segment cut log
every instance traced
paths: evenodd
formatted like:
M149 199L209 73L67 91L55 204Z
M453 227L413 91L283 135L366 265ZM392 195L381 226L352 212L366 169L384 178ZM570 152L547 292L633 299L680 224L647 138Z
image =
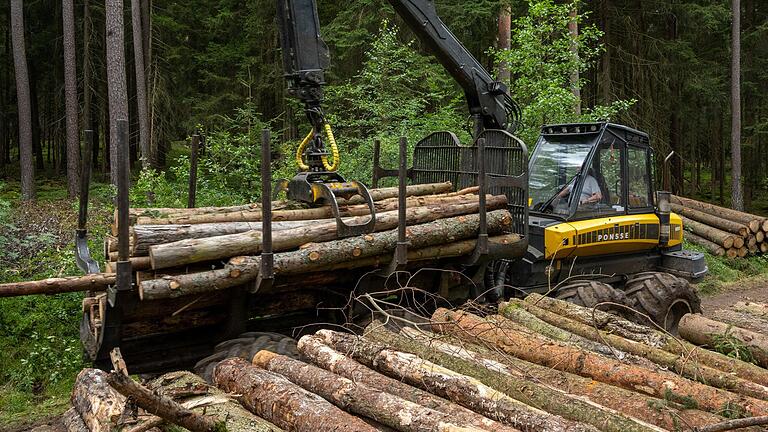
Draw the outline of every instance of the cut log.
M695 234L695 233L689 231L685 231L684 239L696 245L700 246L704 248L712 254L716 256L724 256L726 252L724 248L720 245L702 237Z
M730 309L719 309L712 312L712 318L718 321L736 326L759 333L766 335L768 335L768 320L754 315Z
M768 319L768 304L764 303L754 302L746 302L740 301L731 306L732 309L760 317Z
M734 237L734 242L733 247L740 250L745 248L746 242L744 238L740 237Z
M705 317L699 314L687 314L682 317L679 330L682 337L695 344L708 346L715 350L725 344L732 354L748 357L744 360L752 360L764 368L768 366L768 336L728 324L719 322Z
M757 244L753 244L755 245L748 245L747 248L750 255L752 255L756 254L760 251L759 248Z
M360 419L341 410L321 397L305 390L279 375L254 366L244 360L237 358L230 358L219 363L214 370L214 378L217 386L226 392L238 394L240 402L250 411L284 429L299 432L373 432L377 430Z
M167 373L147 383L149 389L157 393L175 400L187 408L199 414L204 414L224 422L228 430L234 432L280 432L281 429L265 420L249 412L234 399L217 388L208 384L201 378L187 371Z
M748 248L745 246L744 246L738 249L738 256L739 258L743 258L747 256L749 252Z
M693 220L681 216L685 228L691 231L695 234L705 238L717 244L722 245L726 250L735 247L734 242L738 237L732 234Z
M763 253L768 253L768 242L763 241L765 242L759 244L760 252Z
M132 270L145 270L151 268L151 262L149 256L142 256L140 257L134 257L128 258L132 266ZM118 252L111 252L109 255L108 265L111 265L113 269L116 269L116 263L118 259ZM106 267L109 268L109 266Z
M712 351L702 349L684 340L679 339L657 330L631 322L618 316L601 311L582 307L571 303L537 294L530 294L525 301L552 312L617 335L685 357L695 364L703 364L764 386L768 386L768 371L753 364L740 361Z
M319 336L306 335L298 341L298 350L313 363L327 370L357 383L362 383L383 392L391 393L416 404L453 416L457 422L490 431L511 432L515 430L465 408L412 386L378 373L356 361L331 348Z
M599 381L629 389L715 413L720 412L724 406L734 407L752 415L761 415L768 414L768 402L718 389L698 383L668 372L656 371L632 365L627 365L619 361L549 340L543 337L507 329L501 330L494 324L466 312L453 312L442 308L437 310L433 316L433 329L441 333L448 333L463 338L467 338L472 342L480 342L497 346L505 352L522 359L546 366L592 378Z
M726 256L729 258L737 258L739 255L739 249L734 248L730 248L726 250Z
M745 244L751 249L752 247L757 245L757 239L755 235L750 235L746 237L746 239Z
M558 390L542 382L536 382L523 373L514 373L502 365L492 361L483 361L479 358L460 358L443 352L430 342L420 341L385 330L379 323L374 323L366 328L365 337L381 343L385 347L414 354L423 359L472 378L527 405L573 421L590 424L605 432L634 431L649 431L658 429L626 417L609 409ZM523 429L520 425L513 426Z
M765 231L763 231L762 229L755 233L755 236L757 243L760 243L764 242L765 238Z
M107 373L97 369L85 368L77 376L71 395L71 403L90 432L110 432L116 429L125 408L127 399L107 383Z
M250 211L241 211L230 213L195 215L186 217L164 218L151 218L141 217L137 219L137 224L190 224L232 222L254 222L261 221L262 217L261 209ZM314 208L294 210L272 210L273 221L294 221L332 218L333 216L330 206L323 206ZM434 195L428 196L407 197L406 202L406 207L418 207L434 205L470 203L478 200L477 195L460 195L456 196ZM344 217L365 216L371 213L366 203L340 207L340 215ZM397 198L391 198L382 201L374 202L376 213L397 210L399 203Z
M309 364L267 351L260 351L253 357L253 364L266 370L280 374L301 387L326 399L345 411L370 418L380 423L404 432L446 431L459 428L468 428L479 432L483 430L457 423L457 419L450 415L417 404L384 391L378 390L365 384L353 381Z
M768 400L768 387L763 386L747 380L725 374L721 371L704 365L692 363L688 357L678 355L615 335L537 307L529 303L514 299L499 308L499 312L505 316L515 316L515 311L522 308L548 323L585 338L595 341L600 341L619 350L645 358L656 364L670 369L681 375L693 380L737 393L761 399Z
M753 233L757 232L761 227L766 219L762 217L750 214L727 208L717 206L707 203L673 195L671 201L674 203L726 219L740 223L748 226Z
M678 430L680 422L689 426L696 427L720 421L721 417L699 410L677 408L667 401L642 395L619 387L612 386L586 378L537 365L472 344L467 343L446 335L437 335L433 333L408 327L401 329L401 334L432 349L453 357L472 362L475 368L485 369L507 375L514 375L543 386L549 386L572 397L579 396L586 402L591 402L598 405L597 410L613 409L617 415L635 419L643 426L643 422L670 430ZM595 425L603 430L602 425Z
M684 207L682 205L671 203L670 208L671 206L672 211L688 218L699 222L737 235L743 237L748 235L750 231L749 227L743 224L722 218L721 216L717 216L704 212L690 208Z
M61 417L61 422L67 432L90 432L90 430L84 423L82 418L75 408L69 408Z
M262 230L252 230L242 233L204 238L184 240L150 247L150 256L153 269L159 269L244 255L256 255L262 252ZM326 222L286 230L273 233L273 248L275 252L291 250L308 243L324 242L337 239L337 221L330 220ZM406 225L414 225L466 214L478 213L479 203L467 203L450 205L410 208L406 210ZM390 230L398 227L398 210L377 214L375 232ZM506 207L506 196L489 197L488 202L489 211ZM354 225L365 223L369 216L360 216L347 221Z
M57 278L52 278L36 281L16 282L12 283L0 284L0 297L10 297L43 294L50 295L63 293L95 290L104 290L107 286L115 283L116 277L114 273L98 273L82 276L77 276Z
M328 268L329 266L342 264L349 268L355 268L355 261L388 253L395 249L397 242L397 230L388 231L312 245L297 251L278 253L274 254L274 269L276 274L304 273ZM151 299L182 296L194 293L213 291L239 285L256 278L260 267L260 257L236 257L231 259L225 269L178 276L142 282L141 288L145 298ZM429 223L408 227L407 236L412 247L416 249L448 243L478 235L479 215L466 215L457 217L442 219ZM506 229L511 223L511 216L507 210L499 210L487 213L488 229L489 234L496 234Z

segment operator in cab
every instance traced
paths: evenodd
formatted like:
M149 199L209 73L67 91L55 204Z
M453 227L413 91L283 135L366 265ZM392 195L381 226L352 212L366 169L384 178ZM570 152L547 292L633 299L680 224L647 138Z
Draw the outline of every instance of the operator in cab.
M597 180L595 177L593 168L589 168L583 186L580 197L579 204L580 205L600 202L602 195L601 189ZM563 189L557 197L562 198L569 196L573 190L574 183L572 182L569 186Z

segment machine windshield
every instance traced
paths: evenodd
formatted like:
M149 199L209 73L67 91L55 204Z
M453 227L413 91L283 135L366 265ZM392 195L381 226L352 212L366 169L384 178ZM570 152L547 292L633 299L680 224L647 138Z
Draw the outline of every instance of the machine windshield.
M577 177L593 145L593 136L555 136L541 137L538 143L530 162L530 171L529 190L532 210L542 212L549 212L565 216L569 213L566 199L557 199L563 192L573 187Z

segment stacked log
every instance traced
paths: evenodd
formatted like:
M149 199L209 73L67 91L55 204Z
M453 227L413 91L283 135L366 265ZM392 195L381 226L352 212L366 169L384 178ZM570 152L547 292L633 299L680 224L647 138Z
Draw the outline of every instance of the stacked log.
M744 257L768 252L768 240L765 235L768 231L768 218L734 210L687 198L672 195L671 210L682 217L683 225L686 230L685 239L692 243L700 246L716 256L727 256L731 258Z

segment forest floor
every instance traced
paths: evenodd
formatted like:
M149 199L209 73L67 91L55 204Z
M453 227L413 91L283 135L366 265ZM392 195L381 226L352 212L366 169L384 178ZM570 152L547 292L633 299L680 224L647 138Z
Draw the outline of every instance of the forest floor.
M0 299L0 432L42 431L68 407L70 390L76 374L86 363L82 357L78 333L82 295L73 293L58 296ZM0 283L80 274L75 264L73 239L76 222L77 204L67 198L64 183L42 179L38 183L38 199L34 204L19 205L19 183L0 180ZM703 308L706 313L742 300L768 301L768 256L734 260L707 256L710 273L697 287L703 298ZM106 232L113 208L109 199L111 188L101 182L93 186L90 207L91 250L98 262L103 260L100 242Z

